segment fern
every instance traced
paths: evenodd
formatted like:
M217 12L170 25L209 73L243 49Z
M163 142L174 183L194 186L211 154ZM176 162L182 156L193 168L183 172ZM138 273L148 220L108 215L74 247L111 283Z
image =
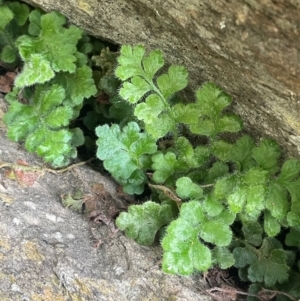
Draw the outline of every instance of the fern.
M83 34L82 30L74 26L65 27L66 21L65 17L56 12L44 14L39 10L33 10L29 13L29 7L24 4L18 4L14 2L0 6L0 14L7 14L7 18L2 21L3 34L8 37L11 32L10 28L15 25L17 29L22 25L28 32L18 37L12 37L3 49L4 53L6 47L17 49L18 55L24 62L23 70L15 80L15 88L6 97L10 104L8 112L4 116L4 121L8 127L8 137L14 141L25 141L25 146L28 151L36 153L41 156L54 167L60 167L68 164L72 158L77 156L77 147L84 143L84 137L80 128L69 128L71 121L78 117L84 99L96 93L96 88L92 76L92 70L86 65L87 61L86 55L78 52L76 45ZM26 87L35 85L33 89Z
M77 156L77 147L83 144L85 138L81 129L71 125L78 117L86 99L94 95L98 98L86 100L86 104L94 109L83 116L83 122L91 132L95 129L98 158L103 161L104 166L129 194L142 194L147 184L152 191L151 199L143 204L130 206L128 211L120 214L115 223L129 237L142 244L150 245L159 237L164 252L162 266L166 273L188 275L195 271L206 271L216 265L224 269L235 267L242 281L250 282L249 292L257 293L264 287L283 291L296 298L300 297L299 283L300 211L300 161L291 158L281 163L281 151L277 143L269 139L264 139L257 145L251 137L243 135L234 142L226 140L224 133L238 133L242 128L242 120L228 111L232 98L213 83L205 83L195 92L195 100L188 103L182 102L178 94L188 85L188 72L183 66L170 66L164 74L164 57L159 49L146 54L144 46L122 46L118 57L103 46L99 47L90 61L87 55L93 52L91 40L78 28L72 25L66 26L66 18L56 12L45 14L37 9L30 10L27 5L9 1L0 2L0 59L14 67L23 61L23 68L16 80L14 90L6 96L10 108L3 118L8 127L7 136L14 141L24 141L26 149L41 156L54 167L64 166ZM108 105L98 100L104 95L109 97ZM277 300L286 300L283 295ZM93 63L96 70L89 68ZM93 77L97 83L97 91Z
M98 150L97 157L104 161L104 166L129 193L142 193L147 182L153 191L153 200L142 205L136 205L129 208L129 213L122 213L116 223L128 236L143 244L150 244L161 227L166 227L166 220L162 221L158 210L166 201L173 206L163 208L173 217L169 222L161 242L164 251L162 268L166 273L189 275L196 270L205 271L217 264L222 268L237 267L241 280L251 282L250 291L257 292L263 287L277 289L290 281L291 277L298 277L299 269L295 260L298 253L293 247L299 246L300 186L300 162L295 159L290 159L280 165L281 152L277 143L269 139L263 139L257 146L251 137L243 136L234 143L222 139L221 135L226 132L235 133L242 129L242 122L238 116L227 113L231 98L213 83L205 83L196 92L195 102L185 104L177 100L176 93L187 86L187 70L179 66L171 66L165 74L158 73L164 64L161 51L157 50L147 55L143 46L122 46L115 74L123 83L119 90L120 96L134 107L134 114L140 123L130 123L122 128L116 125L110 126L100 126L96 129ZM206 143L195 145L188 139L193 135L207 136ZM131 145L146 138L150 141L147 148L134 149ZM290 229L285 236L285 244L280 243L276 238L284 229ZM147 207L151 205L154 209L146 216L143 206ZM300 297L300 291L293 288L290 292L293 296ZM171 215L174 205L179 211L178 216ZM135 127L134 135L128 133L130 127ZM132 183L138 184L133 190ZM135 179L138 173L140 182ZM145 240L145 233L150 233ZM164 146L164 140L169 141Z

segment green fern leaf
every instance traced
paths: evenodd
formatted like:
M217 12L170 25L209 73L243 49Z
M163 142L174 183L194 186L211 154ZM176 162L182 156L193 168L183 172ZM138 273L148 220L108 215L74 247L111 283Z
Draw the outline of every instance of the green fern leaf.
M96 127L96 133L99 138L96 143L98 147L97 154L98 158L104 161L104 166L113 176L117 181L123 184L130 184L131 189L135 182L133 179L137 177L132 178L133 173L137 170L143 169L143 163L142 156L150 155L156 152L157 148L155 140L145 133L141 133L140 129L137 123L133 122L130 122L121 130L118 125L113 125L110 127L107 125ZM141 187L145 182L146 179L144 175L142 184L140 180L136 183L137 187L137 191L142 192Z
M199 113L195 104L186 104L178 103L172 107L172 111L174 115L174 119L175 119L177 123L183 123L188 125L197 124L199 116Z
M164 65L164 61L162 52L159 50L153 50L155 51L151 51L149 55L145 56L142 60L142 65L145 72L147 78L149 79L153 79L154 76L157 71Z
M55 109L47 116L46 116L44 120L49 128L54 129L60 128L60 127L69 125L69 123L73 115L73 111L72 109L68 107L64 107L60 106Z
M4 62L9 63L13 63L16 59L16 53L15 49L14 49L9 45L5 45L7 46L3 47L1 54L1 60Z
M233 251L234 259L235 257L235 262L234 266L239 268L243 268L249 265L254 264L257 260L257 256L251 249L242 247L236 247Z
M185 203L181 206L180 217L171 223L167 229L167 232L162 241L162 245L164 252L162 265L163 269L166 273L188 275L192 273L194 269L205 271L211 267L212 263L212 258L211 251L199 241L198 237L201 227L201 222L205 219L200 203L196 201L189 201L191 202Z
M285 239L285 243L287 246L291 246L300 248L300 230L297 230L292 228L286 236Z
M213 119L218 118L221 114L224 108L228 106L232 101L231 97L224 92L215 85L216 84L210 83L204 83L201 88L196 91L197 104L199 105L199 109L202 115L208 116L209 117Z
M232 233L230 227L226 224L218 220L218 216L211 220L207 221L203 223L201 228L200 237L205 241L209 243L211 243L221 247L226 246L227 246L231 243L232 237Z
M174 120L175 119L172 119L168 113L164 113L160 114L155 123L145 123L145 128L148 133L155 139L158 140L158 139L163 137L169 132L175 131L176 129L176 124Z
M212 183L219 178L220 178L228 174L229 170L228 165L223 163L223 162L218 161L213 164L213 165L209 170L207 175L206 182L208 183Z
M281 226L277 219L275 219L272 215L267 212L265 212L264 217L264 230L265 232L269 237L273 237L280 233L281 227Z
M168 178L175 173L177 160L175 154L171 152L167 152L165 155L161 153L154 154L152 157L153 164L152 165L153 171L154 169L153 180L157 183L164 183L167 179Z
M296 180L297 177L299 177L300 171L300 161L296 159L290 159L286 161L285 161L282 167L281 172L277 180L278 182L279 183L283 185L288 182L295 180Z
M150 125L155 123L157 120L160 113L164 110L165 106L161 99L160 98L157 94L152 94L146 98L146 101L137 105L134 111L135 116L140 120L144 121L145 123Z
M253 149L255 145L253 139L249 136L245 135L236 141L236 142L233 146L230 151L230 160L234 162L237 166L238 170L242 171L247 169L253 166L254 162L252 158L252 149Z
M202 188L198 185L192 182L192 180L188 177L180 177L176 182L176 192L179 197L183 199L188 199L198 200L202 198L203 196L203 192Z
M118 59L119 66L116 69L115 73L117 77L124 81L134 76L143 76L146 72L143 70L141 62L144 56L145 50L145 49L142 45L138 45L134 47L133 47L126 45L122 45L121 49L120 50L120 55Z
M131 79L131 82L125 82L119 92L121 97L129 102L133 104L137 102L148 92L152 90L151 86L147 81L142 78L138 76L136 76Z
M28 6L28 5L16 2L10 2L12 3L7 3L14 15L14 19L19 26L23 26L27 20L29 15L30 10Z
M224 209L224 208L221 202L217 200L211 195L210 195L204 200L203 204L203 208L207 214L208 216L213 217L219 215Z
M228 177L224 177L218 180L217 181L214 187L213 196L215 198L218 200L227 198L234 190L237 186L238 187L239 180L237 176L226 176Z
M266 207L270 212L273 217L279 220L285 218L287 214L289 207L288 194L286 189L280 185L272 181L269 185L266 200Z
M41 55L37 53L38 54L32 54L27 62L24 67L23 71L16 77L15 82L15 86L18 87L24 87L33 85L39 83L44 83L50 80L55 75L48 60L47 60Z
M28 33L32 36L38 36L40 33L42 28L41 25L41 18L42 14L40 10L38 9L34 9L29 15L29 19L30 23L28 29Z
M159 152L152 156L152 162L153 160L152 168L154 171L153 176L153 180L157 183L161 184L166 182L167 179L185 167L184 164L180 163L177 159L175 154L171 152L167 152L166 154Z
M9 108L8 112L4 115L3 119L5 123L8 127L7 134L8 138L14 141L19 141L25 139L26 136L36 128L36 123L38 122L38 118L36 117L34 112L31 107L27 106L16 101L12 101ZM29 119L32 122L28 122Z
M226 248L224 247L218 247L216 246L212 251L213 259L214 263L218 264L218 266L222 269L227 269L234 265L235 263L234 255Z
M262 242L262 238L263 230L261 226L258 222L244 222L243 225L242 230L246 241L255 246L260 246Z
M261 184L266 184L267 179L268 175L268 171L262 169L257 167L254 167L250 169L243 175L243 183L247 184L249 186Z
M212 150L212 154L220 160L224 162L228 162L231 158L231 152L233 145L222 140L216 140L218 141L214 141L211 146ZM209 134L210 135L213 133Z
M159 88L165 99L167 99L174 94L179 91L183 89L187 86L188 81L187 76L188 78L188 73L185 67L181 66L173 66L173 65L168 69L168 73L162 75L157 78L157 84Z
M268 139L264 139L260 144L259 146L255 147L252 151L252 155L255 160L258 164L261 167L273 173L277 172L278 168L278 160L281 154L279 146L275 141Z
M85 138L81 129L79 128L73 128L69 130L72 134L72 144L75 148L76 147L83 145L85 141Z
M229 195L227 199L230 211L234 213L240 213L243 209L246 203L247 197L247 188L245 187L240 186L231 194Z
M259 258L255 263L251 264L248 270L248 277L250 281L255 282L264 282L267 287L271 287L278 283L282 283L288 280L289 273L289 268L286 264L286 254L284 250L280 249L274 249L268 258L264 257Z
M133 205L128 208L128 213L122 212L116 220L116 224L118 228L125 232L126 236L134 240L140 244L146 245L150 245L154 242L155 236L158 230L163 226L171 222L173 218L171 207L168 205L160 205L151 201L147 201L141 205Z
M35 60L37 55L48 61L48 63L55 72L63 71L67 71L71 73L75 72L76 66L76 58L75 54L77 51L76 45L82 34L82 30L72 25L67 28L62 27L66 22L66 18L56 12L52 12L41 16L41 30L38 37L21 36L17 41L17 46L19 49L20 54L25 63L24 69L22 73L22 76L26 77L27 73L31 70L30 67L34 58ZM41 75L44 83L46 76ZM59 55L56 54L59 49ZM47 63L43 62L43 66ZM47 79L51 79L49 75Z
M8 6L4 5L0 7L0 29L2 32L5 28L10 22L14 17L14 15L12 11Z
M176 142L176 148L178 161L182 162L188 165L189 167L194 168L198 168L205 163L209 156L209 149L206 147L199 146L194 149L189 140L184 137L179 137Z
M189 130L194 134L208 136L213 136L215 132L215 124L212 120L208 119L199 119L197 124L191 124Z
M242 129L243 125L242 121L241 120L238 116L234 115L226 115L218 119L218 123L217 121L216 126L215 132L217 133L226 132L231 132L233 133L238 132Z
M97 90L94 81L92 77L92 71L90 67L86 66L81 66L83 67L76 68L75 72L71 74L66 72L58 73L55 78L52 82L63 85L66 89L65 88L66 94L66 98L64 102L64 105L73 107L77 105L81 105L84 98L88 98L91 96L96 94Z
M246 215L247 215L255 220L258 218L261 213L264 208L265 210L265 199L266 195L265 186L263 185L255 185L247 188L246 193L247 202L245 208L244 208Z

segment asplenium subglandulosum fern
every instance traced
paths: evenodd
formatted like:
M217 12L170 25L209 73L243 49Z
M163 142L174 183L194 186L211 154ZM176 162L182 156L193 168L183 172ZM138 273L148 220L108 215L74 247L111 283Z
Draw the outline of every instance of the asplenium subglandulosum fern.
M34 84L43 83L47 82L55 76L55 72L63 71L71 73L75 73L77 57L76 58L77 49L76 45L81 37L82 37L83 31L77 27L72 25L67 28L64 26L66 22L66 18L62 15L56 12L41 15L38 10L33 10L29 17L32 24L34 22L35 29L34 32L35 35L24 35L19 37L16 42L20 55L24 63L23 70L14 82L17 87L30 86Z
M63 166L69 163L69 159L77 156L76 146L83 143L83 137L79 129L69 130L67 127L73 115L73 111L71 107L63 106L63 101L65 97L65 91L60 85L53 85L47 88L41 85L36 87L34 96L30 104L23 104L17 101L11 101L9 110L4 117L4 121L8 126L7 136L14 141L20 141L25 140L25 146L28 151L34 152L43 157L45 161L50 163L55 167ZM78 133L79 137L75 138Z
M71 121L78 116L84 100L97 92L92 75L92 69L86 65L88 61L86 54L77 51L77 44L84 31L72 25L65 28L66 21L65 17L56 12L45 14L37 9L32 10L26 18L26 9L22 6L15 5L11 3L0 7L0 14L6 11L12 13L13 18L7 18L4 29L5 33L11 24L17 24L21 25L26 21L26 33L16 39L11 40L19 55L24 62L23 71L16 77L14 90L6 95L6 99L9 103L9 108L3 119L8 128L8 137L15 141L25 141L25 146L28 151L36 153L41 156L54 167L61 167L68 164L72 158L76 158L77 152L76 147L84 143L83 132L78 128L70 128Z
M28 27L28 18L30 10L26 4L13 1L5 1L4 3L0 3L0 61L7 63L13 67L19 63L19 57L18 50L15 44L16 39L27 31Z
M170 223L174 217L170 205L166 204L158 204L152 201L148 201L140 205L136 205L130 206L128 212L122 212L119 216L116 222L119 229L125 231L127 237L135 240L139 243L145 245L149 245L153 244L156 235L158 231L161 227Z
M136 122L130 122L122 129L117 125L115 124L110 127L107 125L100 126L96 128L96 133L98 137L97 144L98 148L97 153L98 158L104 161L104 166L123 187L125 192L132 194L141 194L144 190L144 184L148 181L145 172L150 166L150 155L156 152L157 148L156 141L148 134L142 132L139 126Z
M162 74L154 80L155 75L164 64L164 59L160 50L152 51L149 55L145 55L145 48L142 46L122 46L118 60L119 65L116 70L116 75L120 80L125 81L120 90L120 96L132 104L137 104L134 113L136 117L144 122L146 131L156 139L163 137L169 132L177 132L177 125L176 118L179 118L171 108L169 101L174 94L186 87L188 74L185 68L181 66L171 66L166 74ZM145 101L139 102L145 97Z

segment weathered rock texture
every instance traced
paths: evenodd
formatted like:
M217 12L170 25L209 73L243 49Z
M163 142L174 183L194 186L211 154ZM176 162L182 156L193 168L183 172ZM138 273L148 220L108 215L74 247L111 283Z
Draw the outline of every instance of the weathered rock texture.
M206 301L211 300L198 289L204 286L196 278L165 275L156 264L161 257L161 247L143 247L128 239L120 232L96 249L94 245L97 240L104 240L111 235L111 229L107 226L90 223L80 215L62 207L60 195L77 190L89 194L94 183L102 183L107 191L116 197L116 186L111 180L85 166L81 166L62 174L53 174L46 172L32 187L23 187L16 182L5 177L3 167L0 172L0 301L141 301L145 300L158 301L164 300L169 301ZM1 120L3 103L0 96L0 160L1 166L4 161L14 163L17 159L26 160L30 166L35 165L42 165L42 163L13 142L7 141ZM99 199L100 210L102 203Z
M29 3L38 5L47 10L57 10L67 16L71 21L94 35L119 44L145 44L150 49L160 48L164 51L169 62L186 65L190 73L191 87L197 87L204 81L213 81L234 97L234 110L244 118L248 130L255 134L272 136L293 155L300 155L300 34L300 0L246 0L242 1L230 0L118 0L70 0L66 1L46 0L25 0Z

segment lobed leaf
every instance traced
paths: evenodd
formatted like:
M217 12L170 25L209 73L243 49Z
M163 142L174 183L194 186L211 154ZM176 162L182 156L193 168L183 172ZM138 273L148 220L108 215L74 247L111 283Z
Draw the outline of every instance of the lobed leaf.
M285 239L285 243L287 246L291 246L300 248L300 230L295 230L297 229L292 228L286 236Z
M215 84L211 83L204 83L201 88L196 91L197 104L198 104L201 114L209 117L213 119L219 117L224 108L228 106L232 101L229 95L228 95L216 86Z
M297 176L298 178L300 174L300 161L296 159L290 159L286 161L285 161L282 167L281 172L277 180L278 182L279 183L283 185L288 182L296 180Z
M140 244L146 245L150 245L154 242L155 236L158 230L163 226L171 222L173 218L171 209L169 205L160 205L151 201L147 201L141 205L133 205L128 208L128 213L124 212L121 213L116 220L116 224L118 228L125 232L126 236L134 240Z
M28 18L30 10L28 5L16 2L10 2L12 3L7 3L14 15L14 19L19 26L21 26L25 24ZM0 18L1 20L1 16Z
M232 233L230 228L228 225L221 222L217 220L217 216L215 220L211 220L204 222L201 228L200 237L205 241L209 243L211 243L221 247L226 246L227 246L231 243L232 237Z
M216 127L214 132L213 134L215 135L221 133L227 132L231 132L233 133L238 132L242 129L243 125L242 121L241 121L240 117L239 117L235 115L224 115L223 117L219 118L217 124L216 122Z
M287 191L284 187L280 185L275 182L271 181L268 188L268 191L265 204L267 209L269 210L271 215L275 218L278 219L283 219L286 217L288 209L289 209L288 192Z
M14 15L12 11L8 6L4 5L2 6L0 6L0 28L2 32L5 28L14 17Z
M147 78L152 80L156 72L164 65L164 61L162 52L159 50L154 50L149 53L149 55L143 57L142 61L142 65Z
M143 58L145 51L145 50L144 46L140 45L139 45L132 47L128 45L122 45L121 49L120 50L120 55L118 59L119 66L116 69L115 73L117 77L123 81L124 81L134 76L143 76L145 73L142 67L141 62Z
M29 17L30 25L29 23L28 31L31 36L38 36L40 33L42 28L41 27L41 17L42 15L40 10L38 9L34 9L34 10L30 12Z
M32 54L27 62L28 63L24 65L24 68L22 72L16 77L15 82L15 86L22 88L20 87L32 86L32 85L40 83L41 84L46 82L53 78L55 74L54 73L48 60L46 60L44 56L41 54L36 53L38 54Z
M243 225L242 229L244 236L245 241L255 246L260 246L262 242L262 238L263 230L261 226L258 222L244 222Z
M203 196L203 192L202 188L198 185L192 182L192 180L188 177L180 177L176 182L176 192L179 197L183 199L187 199L187 198L196 200L197 199L201 199Z
M164 250L163 261L162 265L163 269L166 273L188 275L192 273L194 269L205 271L212 265L212 260L211 251L198 240L198 235L204 216L200 203L196 201L189 201L191 202L185 203L181 206L180 217L171 223L167 230L166 234L162 241L162 246Z
M264 217L264 230L266 234L270 237L273 237L280 233L281 227L281 226L277 219L272 216L272 215L267 212L265 212Z
M207 176L206 182L208 183L212 183L216 181L219 178L223 177L227 175L229 171L228 165L220 161L218 161L213 164L213 165L209 170Z
M233 254L235 261L235 267L242 268L252 264L256 262L258 258L256 254L249 248L245 247L237 247L233 250Z
M75 72L71 74L67 72L62 72L57 74L53 82L64 86L66 93L66 98L64 101L64 105L73 107L77 105L81 105L84 98L88 98L96 94L97 90L93 79L92 72L91 68L87 66L81 66L83 67L76 68Z
M55 129L59 128L63 126L68 126L73 115L73 111L72 109L68 107L64 107L60 106L54 110L48 115L44 119L48 127Z
M234 256L227 248L223 247L218 247L216 246L212 251L212 255L215 263L222 269L227 269L234 265L235 264L235 260Z
M224 209L224 207L221 202L215 199L212 195L208 195L205 199L203 203L203 208L209 217L214 217L220 214Z
M9 45L7 45L3 47L1 54L1 60L4 62L9 63L13 63L16 59L17 58L15 49L14 49Z
M157 183L164 183L169 177L175 173L177 164L177 160L176 155L172 152L168 152L165 154L159 152L159 153L152 155L152 162L153 160L152 168L154 171L153 176L153 180Z
M152 94L147 97L145 102L140 103L135 107L134 114L138 119L144 121L146 125L147 124L153 124L157 121L158 117L165 108L165 105L157 94Z
M130 122L121 130L118 125L112 125L110 128L107 124L96 128L96 133L99 138L96 143L98 147L97 154L98 158L104 161L104 166L113 176L117 181L124 185L128 184L127 188L133 191L136 183L136 193L141 193L141 187L146 181L146 177L144 175L141 179L141 174L137 170L143 170L142 160L142 156L146 156L155 153L157 149L156 141L146 134L141 132L138 124L134 122Z
M214 141L211 146L212 152L212 154L220 160L224 162L228 162L230 160L231 156L231 150L233 146L233 145L223 140L216 140L218 141Z
M188 73L185 67L181 66L177 66L171 65L168 70L168 73L162 75L157 78L157 84L164 98L167 99L174 94L179 91L183 89L187 86L188 81L187 76L188 78Z
M179 104L175 104L171 109L175 119L177 123L183 123L189 125L197 124L199 116L199 113L195 104L187 104L177 103Z
M231 161L235 162L238 168L238 170L242 171L248 169L248 168L253 166L254 163L252 157L252 149L253 149L255 145L253 139L249 136L245 135L238 139L232 147L230 151L230 157Z
M131 82L125 82L121 88L119 93L122 98L133 104L137 103L145 94L152 90L151 86L147 81L142 78L138 76L135 76L131 78Z
M270 171L271 173L275 173L278 169L278 160L281 154L280 148L278 144L274 141L270 139L264 139L260 144L260 145L252 149L252 156L258 164L261 167L266 170Z
M243 176L243 177L242 181L249 186L263 184L265 185L269 174L268 171L262 169L257 167L253 167L247 171Z
M232 175L230 175L222 178L216 181L216 183L214 187L213 196L217 199L224 199L228 197L234 190L237 186L239 182L239 180L236 176Z
M288 280L289 274L289 268L286 264L286 255L284 250L280 249L274 249L268 258L264 257L259 258L256 262L251 265L248 270L248 277L250 281L255 282L264 282L267 287L271 287L278 283L282 283Z
M163 137L170 132L172 132L176 130L176 126L177 126L174 120L170 116L167 112L165 113L160 114L159 118L156 119L155 123L145 123L145 128L148 133L149 134L155 139L157 140Z

